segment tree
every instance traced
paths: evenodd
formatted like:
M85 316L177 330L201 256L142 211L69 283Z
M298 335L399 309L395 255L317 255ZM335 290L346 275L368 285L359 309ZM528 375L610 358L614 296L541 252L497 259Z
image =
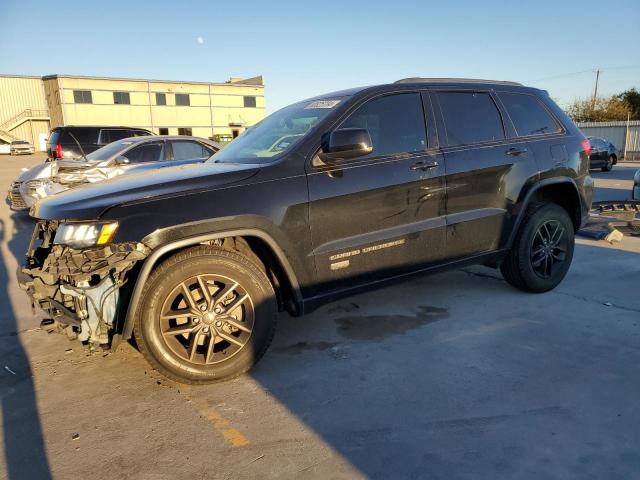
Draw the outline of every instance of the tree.
M618 95L618 98L624 102L628 107L631 114L631 120L640 120L640 92L633 88Z
M607 121L626 120L629 108L626 102L615 96L605 98L601 97L595 98L579 99L575 100L567 109L568 114L575 122L600 122Z

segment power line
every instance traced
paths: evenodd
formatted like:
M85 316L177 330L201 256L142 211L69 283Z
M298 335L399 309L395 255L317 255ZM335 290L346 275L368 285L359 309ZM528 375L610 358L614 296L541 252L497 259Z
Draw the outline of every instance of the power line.
M590 69L573 72L565 73L552 76L539 78L530 80L525 80L525 83L547 80L563 78L576 75L595 72L599 70L601 72L605 70L635 69L640 68L640 65L631 65L627 66L623 66L605 67L597 69Z

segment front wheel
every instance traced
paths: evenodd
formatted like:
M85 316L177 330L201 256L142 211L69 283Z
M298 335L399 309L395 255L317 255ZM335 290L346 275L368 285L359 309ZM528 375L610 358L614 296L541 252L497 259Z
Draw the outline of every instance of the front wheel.
M611 155L608 159L606 164L600 169L604 172L608 172L612 170L612 167L614 163L614 159Z
M169 378L186 383L207 383L230 379L247 371L263 356L275 333L277 306L274 292L271 284L261 269L243 255L216 247L199 246L178 253L161 264L147 280L135 320L134 335L141 352L153 367Z
M574 229L572 221L566 211L561 207L555 204L539 204L530 209L521 225L516 239L510 251L501 265L501 271L506 281L515 287L524 291L539 293L548 291L556 287L564 278L571 264L574 248Z

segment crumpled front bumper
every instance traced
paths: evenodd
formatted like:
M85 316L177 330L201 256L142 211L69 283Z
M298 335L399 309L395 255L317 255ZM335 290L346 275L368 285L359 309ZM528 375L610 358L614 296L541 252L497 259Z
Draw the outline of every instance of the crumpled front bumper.
M17 277L19 285L30 297L33 307L37 306L46 312L51 319L64 328L71 327L74 333L79 339L101 344L108 343L110 330L115 326L118 288L124 284L124 276L135 264L148 256L150 249L141 243L130 242L79 250L60 245L52 245L46 254L38 254L30 247L31 256L27 257L27 264L18 268Z

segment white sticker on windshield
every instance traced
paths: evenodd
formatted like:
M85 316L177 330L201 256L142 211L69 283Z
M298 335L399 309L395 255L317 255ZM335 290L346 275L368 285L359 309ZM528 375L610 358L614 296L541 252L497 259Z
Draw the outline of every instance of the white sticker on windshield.
M340 100L319 100L317 101L311 102L310 104L305 107L305 109L328 109L332 108L340 102Z

